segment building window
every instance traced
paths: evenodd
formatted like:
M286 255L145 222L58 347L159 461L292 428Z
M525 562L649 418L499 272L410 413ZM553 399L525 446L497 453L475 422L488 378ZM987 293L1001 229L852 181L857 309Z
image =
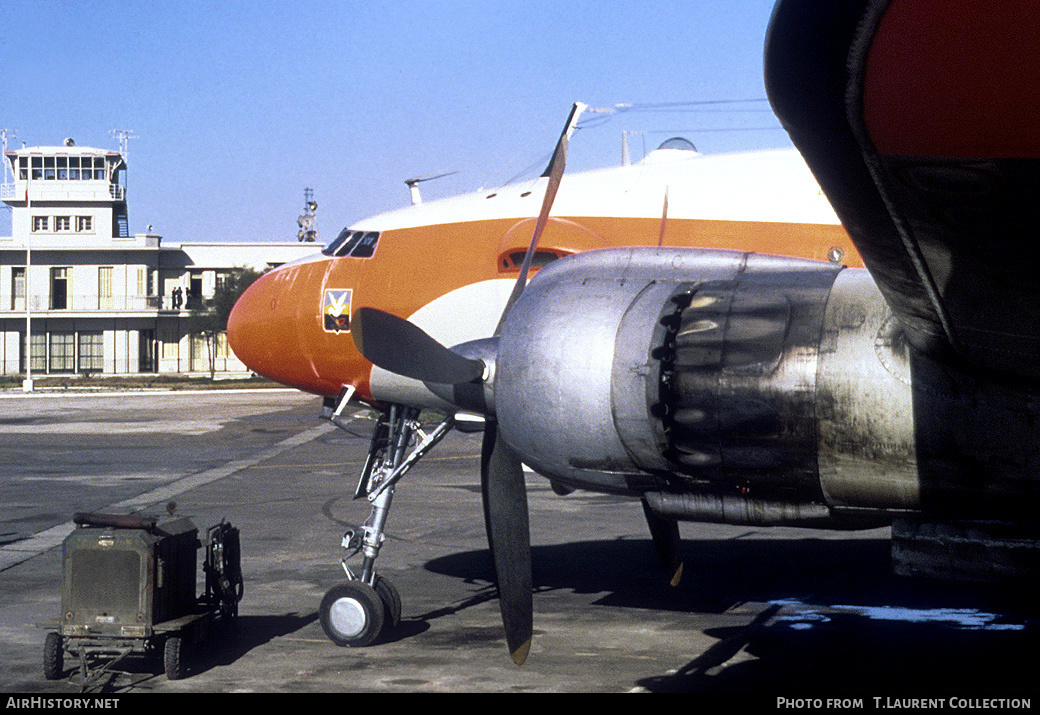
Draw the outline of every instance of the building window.
M75 356L75 334L70 332L51 332L49 343L49 372L73 372Z
M53 310L66 310L69 306L68 300L69 296L69 268L65 267L55 267L51 269L51 297L50 308Z
M26 275L24 267L12 267L12 285L11 310L25 310L25 281Z
M49 216L32 216L32 232L44 232L49 230Z
M76 232L93 232L92 216L76 216Z
M54 230L57 232L66 232L71 231L71 216L55 216L55 226Z
M179 342L177 333L174 330L166 329L162 331L162 359L167 360L177 360L179 357Z
M46 334L40 333L33 333L31 337L31 350L30 367L33 372L41 373L46 372L47 364L47 338Z
M104 364L103 335L102 331L81 331L78 335L78 372L103 372Z

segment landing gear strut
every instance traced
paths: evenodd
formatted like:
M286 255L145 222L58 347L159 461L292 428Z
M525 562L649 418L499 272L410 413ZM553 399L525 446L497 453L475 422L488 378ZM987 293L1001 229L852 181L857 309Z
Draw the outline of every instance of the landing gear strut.
M424 434L417 417L420 410L392 404L380 417L374 430L366 463L354 495L354 499L365 498L371 503L371 514L363 526L345 531L342 546L350 552L340 561L348 580L331 588L323 598L319 611L321 623L328 637L338 646L361 647L371 644L384 633L398 625L401 617L401 600L398 590L391 581L375 572L375 562L385 537L385 527L396 484L421 457L444 437L454 424L454 416L448 416L429 434ZM360 571L356 574L346 563L357 553L362 553ZM333 423L343 427L338 421L339 408L333 418Z

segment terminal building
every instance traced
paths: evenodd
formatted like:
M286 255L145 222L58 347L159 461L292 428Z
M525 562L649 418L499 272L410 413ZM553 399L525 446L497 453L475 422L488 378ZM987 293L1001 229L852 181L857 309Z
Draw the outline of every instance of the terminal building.
M168 243L150 232L131 235L128 228L126 165L121 152L77 146L70 139L61 146L38 146L5 152L0 198L11 210L11 236L0 236L0 376L26 375L27 364L32 377L57 374L126 375L157 373L244 375L249 372L227 347L226 336L219 336L212 361L203 339L186 331L192 302L212 295L217 285L238 267L262 271L317 251L316 244L296 241L280 243Z

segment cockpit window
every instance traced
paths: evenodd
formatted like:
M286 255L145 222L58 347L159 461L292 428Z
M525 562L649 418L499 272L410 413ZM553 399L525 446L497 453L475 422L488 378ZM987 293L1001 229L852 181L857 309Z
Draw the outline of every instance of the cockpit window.
M379 236L378 232L365 232L358 240L351 251L350 256L358 258L370 258L374 253Z
M380 234L376 232L351 231L345 228L340 235L321 251L326 255L340 257L370 258L374 253Z
M345 228L344 228L335 239L326 246L322 251L323 254L331 256L335 254L336 250L346 241L352 236L352 232Z

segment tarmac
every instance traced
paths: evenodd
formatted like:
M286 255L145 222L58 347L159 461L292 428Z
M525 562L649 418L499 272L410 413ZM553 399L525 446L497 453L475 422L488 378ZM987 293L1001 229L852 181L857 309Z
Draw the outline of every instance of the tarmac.
M638 501L587 492L558 496L538 474L527 475L535 584L535 637L526 664L514 666L505 647L482 515L479 485L480 435L452 432L398 484L377 570L395 583L403 599L402 622L375 644L364 648L338 648L324 636L317 610L325 591L342 580L342 532L368 518L367 501L352 498L374 423L368 410L357 409L343 431L321 418L319 399L286 389L0 395L0 693L76 695L78 686L42 677L43 624L60 617L61 545L75 511L164 514L189 516L201 531L225 518L241 530L244 594L235 633L213 637L191 656L187 678L170 682L153 659L127 659L103 693L602 693L669 692L753 695L779 710L783 699L848 699L852 709L885 708L885 697L934 695L956 708L955 698L1029 698L1036 689L1032 655L1037 642L1034 597L1021 591L902 580L890 574L888 531L836 532L682 523L684 578L670 588L657 561Z

